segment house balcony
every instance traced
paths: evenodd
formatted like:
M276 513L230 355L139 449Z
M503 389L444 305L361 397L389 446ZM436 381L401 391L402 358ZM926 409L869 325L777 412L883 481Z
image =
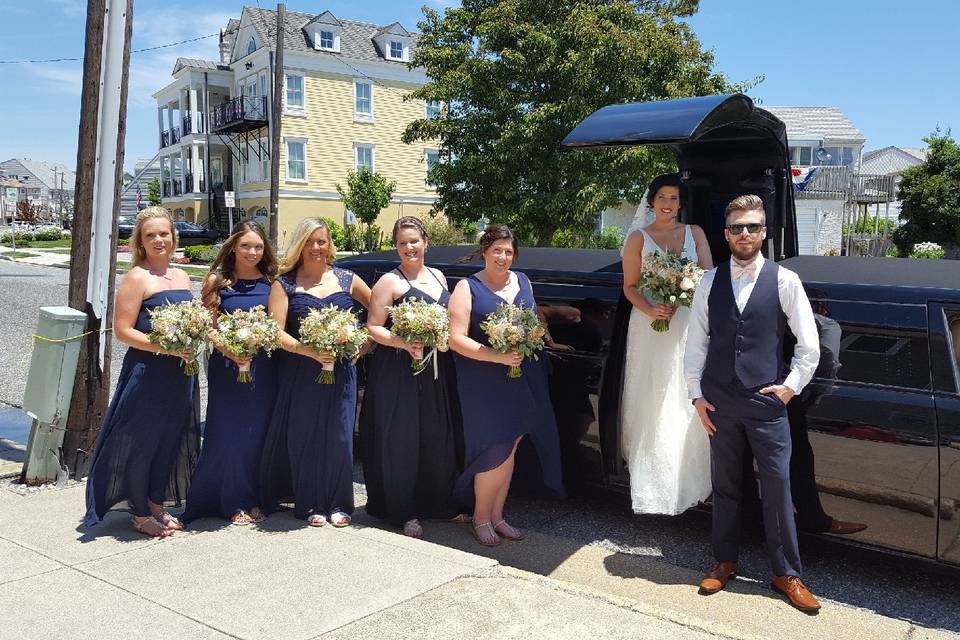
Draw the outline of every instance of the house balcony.
M266 127L268 123L267 97L241 96L232 99L214 108L210 113L211 132L221 134L242 133Z
M198 112L198 121L194 123L190 113L182 117L182 126L181 130L183 135L200 134L204 133L204 121L205 119L203 114Z
M847 202L866 203L877 203L890 202L896 199L896 190L895 177L875 174L860 174L850 167L844 166L819 166L810 169L813 173L803 187L795 190L795 199L813 199L842 200Z
M180 140L182 136L180 127L174 127L161 133L161 148L165 148L177 144Z

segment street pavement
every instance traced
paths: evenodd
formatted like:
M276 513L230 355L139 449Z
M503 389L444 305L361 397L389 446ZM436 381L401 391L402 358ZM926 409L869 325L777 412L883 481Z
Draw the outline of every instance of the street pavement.
M530 535L526 541L485 550L474 542L464 525L427 522L425 540L411 540L369 518L359 506L353 527L309 529L286 513L273 515L262 526L234 527L207 519L165 541L147 539L130 530L128 515L116 513L89 533L78 528L83 511L83 484L33 490L0 481L0 638L320 638L769 638L779 640L818 638L960 638L956 575L941 575L916 561L906 562L859 553L812 539L802 540L806 580L825 607L817 617L798 613L769 588L769 567L760 534L748 535L741 558L742 575L723 592L711 597L698 596L696 585L709 562L709 517L694 511L677 518L632 516L624 503L586 494L560 502L511 498L508 517ZM67 271L0 261L0 326L4 326L0 356L0 400L15 407L20 402L37 306L65 302ZM15 429L16 409L0 410L0 439ZM366 502L360 469L354 474L358 506Z

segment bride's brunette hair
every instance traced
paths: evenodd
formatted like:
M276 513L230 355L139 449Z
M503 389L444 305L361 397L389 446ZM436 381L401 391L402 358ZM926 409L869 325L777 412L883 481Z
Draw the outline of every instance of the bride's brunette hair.
M224 243L210 267L210 277L205 280L201 296L204 304L209 307L219 306L220 300L219 292L221 288L233 286L237 281L236 270L236 255L235 250L242 236L251 232L259 236L264 246L263 254L257 266L261 274L271 283L276 276L278 268L276 255L272 246L269 242L263 229L259 224L251 221L241 221L234 226L229 237Z
M680 174L676 173L668 173L659 175L652 180L647 191L647 203L650 208L653 208L655 199L658 191L663 187L668 186L676 187L679 191L681 207L685 199L684 190Z

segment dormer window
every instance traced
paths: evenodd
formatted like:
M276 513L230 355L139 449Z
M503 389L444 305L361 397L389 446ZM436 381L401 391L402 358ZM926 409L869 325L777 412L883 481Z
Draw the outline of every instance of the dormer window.
M391 40L389 44L390 48L389 57L395 60L402 60L404 56L403 55L403 41Z
M255 37L251 37L248 42L247 49L247 56L255 52L257 48Z
M333 31L321 30L319 33L319 49L333 50L335 45L335 37Z

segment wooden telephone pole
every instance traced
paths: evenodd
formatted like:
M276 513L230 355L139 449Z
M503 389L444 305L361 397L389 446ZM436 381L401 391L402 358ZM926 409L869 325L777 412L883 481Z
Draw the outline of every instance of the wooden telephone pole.
M102 331L112 325L116 254L116 228L122 183L129 65L133 18L133 0L88 0L77 162L68 305L87 314L86 335L82 340L79 359L63 447L63 461L78 478L86 476L98 431L108 404L110 385L111 334Z
M277 17L276 50L274 56L274 67L273 90L271 114L271 149L270 154L271 166L269 227L268 236L272 244L276 247L278 238L278 213L281 129L281 118L283 103L284 75L284 45L285 5L281 3L277 5Z

